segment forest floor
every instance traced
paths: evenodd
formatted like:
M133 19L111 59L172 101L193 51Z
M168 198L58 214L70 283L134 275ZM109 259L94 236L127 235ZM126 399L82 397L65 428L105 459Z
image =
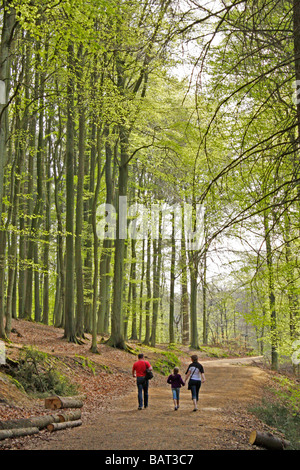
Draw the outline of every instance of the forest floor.
M38 435L0 441L0 450L178 450L259 450L248 443L251 430L269 431L279 435L254 416L249 410L250 405L260 403L269 379L269 372L262 366L260 357L213 359L205 356L204 352L198 353L205 370L206 381L201 388L197 413L193 411L193 404L187 386L181 388L180 408L175 412L170 387L166 382L167 377L156 373L149 386L149 408L138 411L136 382L131 373L133 363L136 359L135 355L99 344L99 354L92 354L90 350L90 336L82 346L69 343L62 339L63 330L31 322L18 320L13 322L14 332L11 336L11 344L7 346L6 355L17 360L19 351L24 345L32 346L57 358L63 366L63 373L79 386L79 390L85 397L82 413L82 426L50 433L46 430L41 430ZM5 374L0 373L0 420L34 416L52 413L44 408L44 400L29 397L6 379ZM157 357L157 349L147 348L140 344L131 342L131 346L145 353L149 361L153 363ZM190 361L191 350L182 348L180 355L181 367L179 372L183 375Z

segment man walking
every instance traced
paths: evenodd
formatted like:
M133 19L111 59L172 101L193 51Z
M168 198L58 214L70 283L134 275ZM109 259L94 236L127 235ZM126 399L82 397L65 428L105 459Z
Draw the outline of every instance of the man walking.
M146 379L146 373L148 369L152 370L151 364L144 359L144 354L140 353L138 356L138 360L133 364L132 373L132 377L136 377L136 381L138 390L138 410L142 410L144 402L144 408L148 408L148 394L149 380Z

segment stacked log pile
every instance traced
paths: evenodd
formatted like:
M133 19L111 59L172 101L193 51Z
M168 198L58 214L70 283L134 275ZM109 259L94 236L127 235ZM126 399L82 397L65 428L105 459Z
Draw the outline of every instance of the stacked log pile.
M81 398L73 397L65 397L54 396L45 399L45 409L62 410L58 413L41 416L35 416L31 417L5 421L0 421L0 440L36 434L42 429L46 429L50 432L58 430L70 428L82 425L81 416L81 409L83 405L83 401ZM68 408L72 408L72 411L63 411Z

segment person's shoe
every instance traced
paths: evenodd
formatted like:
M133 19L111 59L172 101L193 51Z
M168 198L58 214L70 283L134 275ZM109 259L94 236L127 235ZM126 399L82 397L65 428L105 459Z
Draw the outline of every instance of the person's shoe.
M148 405L147 405L143 407L145 408L144 409L148 408Z
M174 409L176 411L178 408L176 405Z
M193 411L195 412L199 409L196 408L194 408Z
M142 410L142 407L138 407L138 410Z

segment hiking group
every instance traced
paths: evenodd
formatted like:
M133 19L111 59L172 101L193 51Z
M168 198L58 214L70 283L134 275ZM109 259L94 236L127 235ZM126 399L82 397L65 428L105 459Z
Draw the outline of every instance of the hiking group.
M199 391L202 383L205 382L204 368L198 361L198 355L192 355L191 358L192 361L187 368L185 375L185 379L184 381L179 373L179 368L175 367L172 375L171 373L167 379L167 383L171 385L172 396L174 403L174 411L178 410L180 398L180 388L188 382L188 388L191 392L194 407L193 411L197 411L197 405L199 398ZM138 360L133 365L132 374L136 379L138 394L138 411L148 407L149 389L149 381L153 376L151 363L144 359L144 354L140 353L138 356Z

